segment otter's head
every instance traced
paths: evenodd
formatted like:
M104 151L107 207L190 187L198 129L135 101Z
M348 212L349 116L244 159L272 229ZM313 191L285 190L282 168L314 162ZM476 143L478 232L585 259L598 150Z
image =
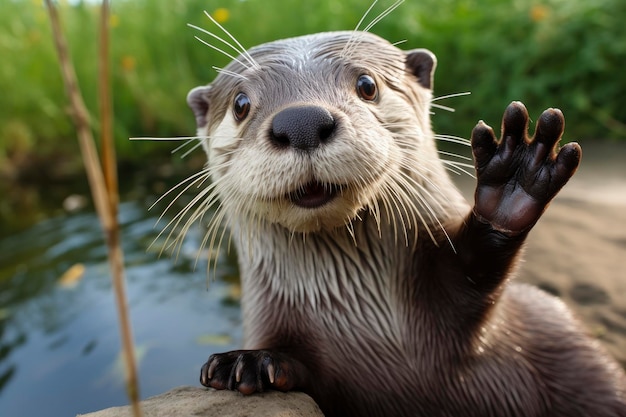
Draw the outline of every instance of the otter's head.
M405 52L373 34L359 32L337 32L318 34L272 42L253 48L224 68L212 84L194 89L188 94L188 102L196 117L199 135L205 137L203 145L208 156L208 166L216 193L227 215L241 220L279 224L291 231L308 232L332 229L350 222L366 210L376 214L383 210L399 210L416 180L409 174L420 162L419 153L428 153L428 159L438 158L433 147L429 113L433 72L436 64L434 54L422 49Z

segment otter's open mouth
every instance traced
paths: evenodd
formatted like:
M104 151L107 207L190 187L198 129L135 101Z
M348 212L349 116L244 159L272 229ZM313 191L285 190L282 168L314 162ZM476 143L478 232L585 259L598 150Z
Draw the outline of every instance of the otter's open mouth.
M298 190L288 194L287 198L294 204L300 207L307 208L318 208L328 203L334 199L341 190L341 186L332 184L325 184L313 181L299 188Z

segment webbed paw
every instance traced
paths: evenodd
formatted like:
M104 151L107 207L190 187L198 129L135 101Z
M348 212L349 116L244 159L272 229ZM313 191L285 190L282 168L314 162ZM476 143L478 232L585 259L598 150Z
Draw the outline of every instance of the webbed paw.
M265 350L239 350L225 353L211 355L208 360L201 368L200 381L202 385L220 390L225 389L238 391L244 394L250 394L256 392L262 392L268 389L274 389L287 392L295 387L297 379L295 373L299 366L286 355Z
M514 234L526 231L536 223L551 200L575 172L579 164L582 153L580 146L576 143L568 143L557 152L557 145L564 130L564 117L559 109L549 109L543 112L538 121L534 136L530 139L527 134L529 115L523 104L519 102L513 102L507 108L502 119L502 138L498 141L491 127L480 121L473 130L471 141L477 175L474 212L478 218L491 224L494 229L509 234Z

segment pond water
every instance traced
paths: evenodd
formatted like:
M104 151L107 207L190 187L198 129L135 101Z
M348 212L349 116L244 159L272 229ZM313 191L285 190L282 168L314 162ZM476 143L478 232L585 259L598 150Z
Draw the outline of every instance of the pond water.
M124 387L117 316L101 227L95 213L88 211L58 216L40 222L25 230L0 237L0 417L54 416L72 416L128 402ZM162 221L155 227L161 208L149 212L150 198L136 200L121 203L120 210L123 249L125 254L128 298L139 367L140 391L143 398L160 393L180 385L197 385L200 367L210 353L229 350L242 345L235 261L222 252L215 280L207 281L206 257L196 260L201 237L192 229L177 260L165 255L159 257L159 247L147 250L164 225ZM79 281L64 284L60 279L68 271L78 271Z

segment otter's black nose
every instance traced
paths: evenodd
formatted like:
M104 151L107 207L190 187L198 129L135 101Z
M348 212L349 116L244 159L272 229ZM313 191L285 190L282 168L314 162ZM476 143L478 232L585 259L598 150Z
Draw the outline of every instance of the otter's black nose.
M331 137L335 128L335 120L329 111L322 107L316 106L293 106L285 109L276 114L272 122L270 134L270 139L278 145L285 146L289 146L303 150L310 150L316 148Z

